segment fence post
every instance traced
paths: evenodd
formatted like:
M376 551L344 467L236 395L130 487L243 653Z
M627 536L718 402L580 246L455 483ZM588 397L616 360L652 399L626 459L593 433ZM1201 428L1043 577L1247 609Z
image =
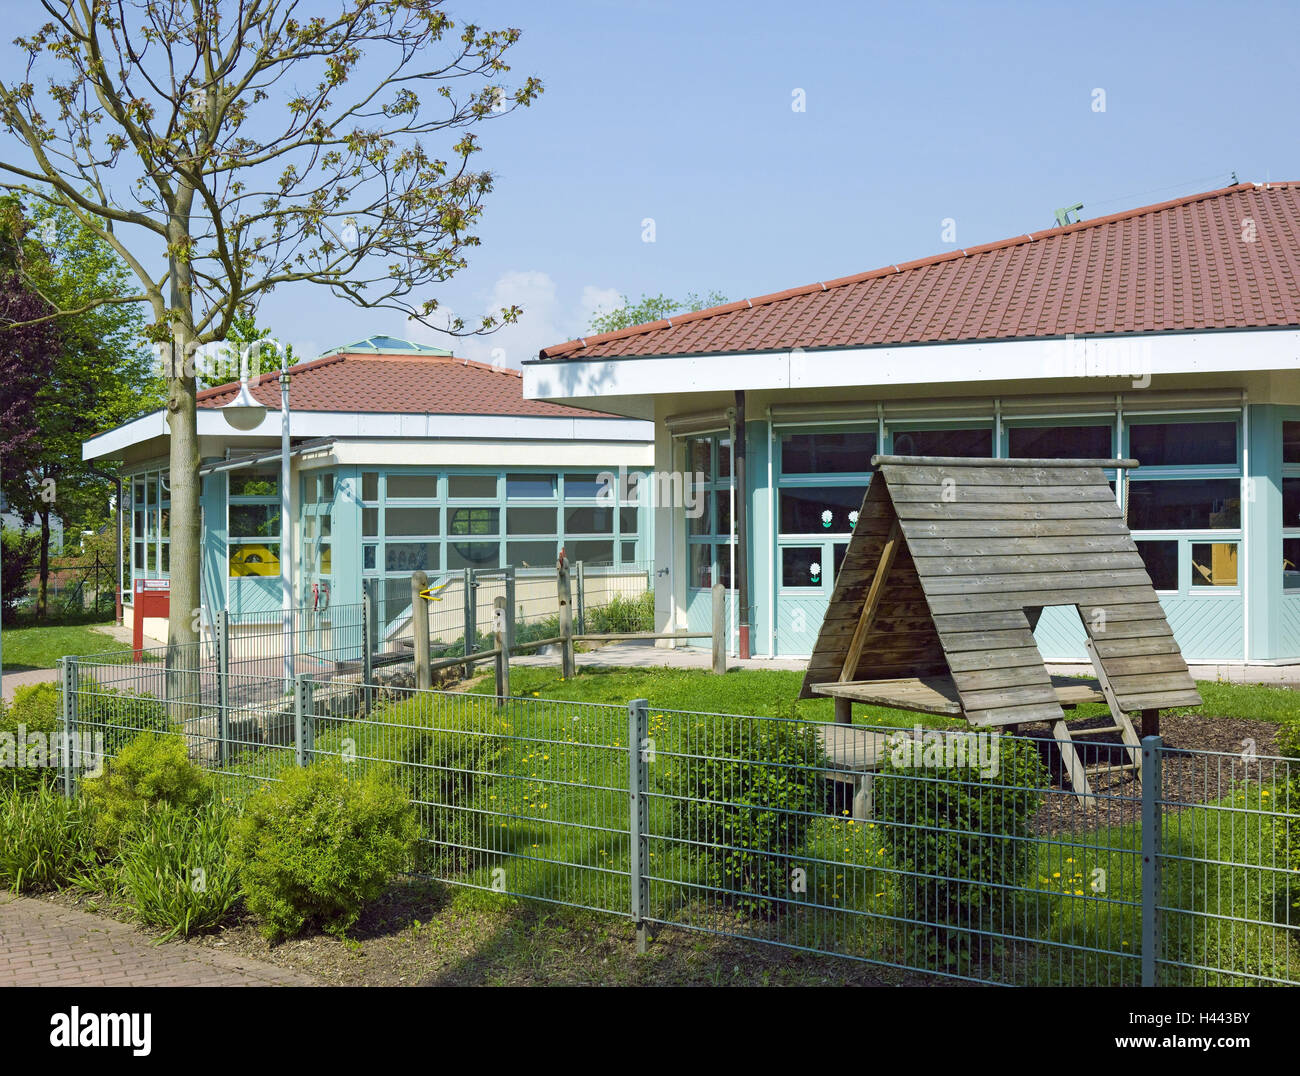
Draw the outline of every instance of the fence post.
M428 576L423 570L417 570L411 576L411 608L416 688L421 689L429 689L432 685L428 608L426 600L421 594L428 588Z
M362 620L361 630L362 638L362 699L363 713L368 717L371 709L371 682L373 678L372 663L373 659L371 638L372 626L372 609L369 591L363 587L361 616Z
M63 753L62 768L62 783L65 796L71 797L73 793L72 761L70 748L73 741L71 711L73 700L71 670L75 657L66 656L58 658L60 689L60 712Z
M716 674L724 674L727 670L726 595L726 588L719 582L712 586L712 671Z
M312 748L311 723L311 710L312 706L310 682L306 673L298 673L295 680L294 703L294 729L295 761L298 766L307 766Z
M648 811L647 807L648 765L650 749L648 723L648 699L634 699L628 705L629 732L628 749L629 753L630 909L636 932L638 953L647 952L648 934L645 919L649 909L648 888L646 869L648 847L647 832Z
M570 574L567 558L562 554L557 563L557 593L561 641L562 675L566 680L576 676L576 662L573 637L573 612Z
M1163 940L1159 907L1162 890L1162 872L1160 858L1162 847L1162 758L1163 740L1161 736L1153 735L1142 738L1142 904L1141 913L1142 935L1141 986L1156 986L1160 951Z
M223 608L217 614L218 707L217 724L218 748L218 763L223 768L227 765L229 752L230 674L230 648L229 611Z
M463 653L467 655L477 651L477 621L476 584L473 577L473 570L466 567L463 571L464 635L464 646ZM464 668L464 675L466 679L472 678L474 671L474 662L466 661Z
M494 616L493 621L495 645L497 651L495 659L496 679L496 697L498 702L504 701L510 695L509 672L509 647L512 643L507 599L499 594L494 600Z
M585 570L584 561L578 560L575 564L576 592L576 615L577 633L581 635L586 633L585 612Z

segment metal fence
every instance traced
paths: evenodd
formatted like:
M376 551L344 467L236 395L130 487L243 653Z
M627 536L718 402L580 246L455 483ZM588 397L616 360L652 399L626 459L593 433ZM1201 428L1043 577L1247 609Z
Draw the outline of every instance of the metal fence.
M1127 746L1091 739L1079 749L1093 769L1089 798L1071 792L1053 737L993 735L967 729L909 729L661 709L642 699L620 706L434 691L371 683L358 676L302 672L292 690L253 707L182 699L180 727L196 760L246 792L272 781L287 767L315 763L385 768L417 810L420 838L410 872L452 883L631 918L643 938L669 926L867 962L889 982L924 976L994 985L1300 984L1300 763L1244 751L1241 755L1172 749L1157 736L1142 740L1139 781ZM167 681L157 664L131 682L113 680L114 665L69 657L62 672L66 731L97 734L110 757L140 728L167 727L176 714L163 700ZM252 678L231 669L224 698L258 694Z

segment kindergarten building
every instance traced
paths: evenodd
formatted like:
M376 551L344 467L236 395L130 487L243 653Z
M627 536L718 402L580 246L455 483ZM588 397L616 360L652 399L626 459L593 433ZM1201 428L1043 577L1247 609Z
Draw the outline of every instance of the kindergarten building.
M730 589L743 654L806 657L811 651L877 454L1013 458L1137 458L1140 468L1108 476L1185 657L1192 662L1280 664L1300 662L1300 183L1248 183L725 305L546 348L525 366L525 396L654 423L654 468L686 478L688 495L656 512L657 629L708 630L709 587L718 580ZM1046 609L1035 634L1045 658L1085 661L1083 629L1065 591L1059 606Z
M214 610L230 609L242 623L279 624L281 601L280 556L294 557L295 607L314 611L360 603L367 593L381 628L409 617L411 574L423 569L434 583L463 576L465 570L505 568L538 575L553 598L558 550L598 571L648 575L653 552L648 508L635 500L618 500L606 474L644 472L652 462L651 424L523 398L520 372L456 358L448 351L377 336L290 368L290 527L280 521L281 391L279 371L263 372L249 390L267 411L259 426L245 432L232 428L219 409L236 398L238 384L218 386L197 394L201 466L203 616L209 624ZM126 625L134 622L133 596L137 582L166 580L169 570L168 432L165 413L158 410L85 442L84 459L118 461L124 485L127 576L123 582ZM166 620L149 618L145 634L165 639Z

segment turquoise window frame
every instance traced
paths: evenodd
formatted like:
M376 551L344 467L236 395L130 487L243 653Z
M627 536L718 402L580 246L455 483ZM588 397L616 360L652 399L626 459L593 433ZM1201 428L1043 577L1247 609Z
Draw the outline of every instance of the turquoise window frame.
M1173 540L1179 543L1178 591L1160 590L1159 594L1196 600L1240 596L1244 593L1243 552L1245 548L1244 530L1240 524L1233 528L1172 529L1132 531L1135 541ZM1239 518L1244 521L1246 506L1240 495L1243 472L1243 424L1241 410L1221 410L1193 413L1141 413L1125 411L1122 456L1129 457L1131 428L1141 425L1165 425L1234 422L1236 432L1235 462L1231 464L1169 465L1142 467L1130 474L1124 496L1128 498L1133 483L1143 481L1176 481L1237 480L1240 501ZM1207 543L1231 543L1237 546L1237 583L1233 586L1194 585L1193 578L1192 546Z
M169 579L169 549L170 545L169 524L164 528L161 514L164 508L170 511L170 501L168 485L169 470L165 468L153 468L123 476L124 498L128 488L131 519L129 526L124 525L124 555L128 565L129 582L124 588L123 601L130 605L133 601L135 579ZM137 546L144 561L139 568L136 564ZM144 499L137 504L137 487L144 492ZM149 567L149 549L152 545L154 568ZM137 516L139 520L140 537L137 538Z
M1282 488L1281 483L1287 479L1300 481L1300 461L1288 462L1283 459L1280 466L1279 495ZM1284 516L1281 522L1281 533L1283 541L1292 540L1300 541L1300 520L1292 521L1290 526ZM1300 423L1300 408L1296 409L1284 409L1281 414L1278 426L1278 437L1282 437L1283 423ZM1286 586L1285 575L1282 577L1282 592L1286 595L1292 597L1300 596L1300 583L1290 587ZM1279 444L1278 459L1282 459L1282 448Z
M687 435L681 439L686 453L684 469L686 482L693 494L707 495L708 524L704 533L691 534L692 519L684 516L683 522L686 539L686 568L689 592L700 593L710 588L697 585L691 567L693 560L693 547L709 546L710 581L722 581L722 563L719 558L719 549L726 550L726 575L731 576L731 548L735 545L729 530L724 534L718 534L718 495L731 497L734 484L734 455L730 455L731 464L725 477L720 474L721 445L726 444L730 454L732 443L731 431L716 431ZM693 442L709 440L709 469L701 483L696 483L691 447ZM728 590L735 590L735 581L732 577Z

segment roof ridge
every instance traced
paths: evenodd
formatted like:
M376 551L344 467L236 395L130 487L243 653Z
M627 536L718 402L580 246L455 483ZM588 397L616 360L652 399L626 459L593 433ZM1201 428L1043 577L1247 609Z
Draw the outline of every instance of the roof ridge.
M950 261L1045 240L1156 213L1247 190L1264 190L1300 187L1300 181L1246 182L1184 196L1062 226L1026 233L974 247L958 249L846 276L718 305L605 333L579 338L541 349L539 359L560 357L593 345L620 340L731 313L743 308L751 308L935 265Z

